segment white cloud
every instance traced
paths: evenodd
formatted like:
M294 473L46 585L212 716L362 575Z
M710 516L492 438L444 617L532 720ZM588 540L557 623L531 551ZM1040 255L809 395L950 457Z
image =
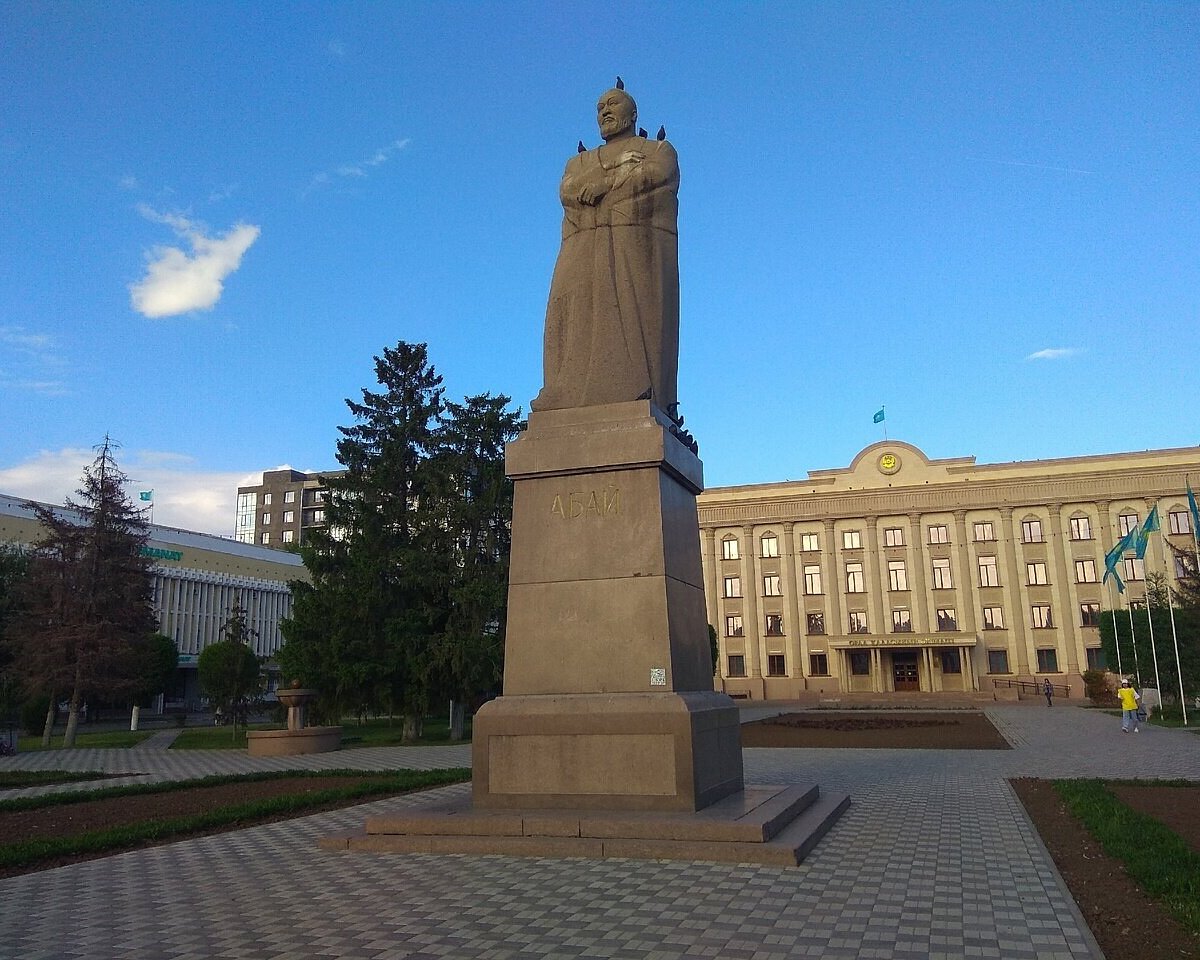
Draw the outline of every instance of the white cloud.
M303 192L305 196L314 189L334 182L335 178L350 179L359 179L367 177L372 169L385 164L398 152L404 149L410 142L409 138L396 140L376 150L366 159L340 164L331 171L323 171L314 175Z
M1082 351L1077 348L1046 348L1030 354L1024 359L1028 360L1055 360L1064 359L1078 354Z
M158 213L143 204L138 211L149 220L167 225L192 246L190 254L176 247L157 247L148 253L147 275L139 282L130 285L131 304L136 311L150 318L174 316L193 311L211 309L222 295L224 279L239 268L243 255L261 234L259 226L238 223L225 234L214 238L206 235L203 226L178 215Z
M159 451L140 451L131 454L118 450L116 454L119 467L131 478L126 494L139 506L139 491L153 490L154 523L231 538L234 529L237 486L261 483L261 474L206 471L197 468L193 457L178 453ZM66 448L56 451L44 451L12 467L0 467L0 492L15 497L60 505L68 496L74 499L85 469L95 458L95 451L87 448Z

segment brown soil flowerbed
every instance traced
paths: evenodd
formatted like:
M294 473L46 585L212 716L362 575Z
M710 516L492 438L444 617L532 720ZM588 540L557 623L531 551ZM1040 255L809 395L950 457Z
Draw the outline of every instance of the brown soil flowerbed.
M160 821L206 813L216 809L283 796L312 794L323 790L348 787L379 779L379 775L358 777L336 776L291 777L179 789L158 793L88 800L22 811L0 811L0 836L12 840L29 840L65 837L155 820ZM368 798L354 798L311 807L298 814L273 814L189 834L195 836L218 833L362 803L385 797L381 795ZM147 841L119 851L64 857L24 867L0 868L0 878L31 872L156 844L184 839L181 834L166 841Z
M1107 958L1154 956L1158 960L1197 960L1200 956L1200 940L1187 931L1128 877L1121 862L1109 856L1081 823L1072 816L1050 781L1024 778L1010 781ZM1200 787L1173 787L1113 785L1109 789L1125 804L1163 823L1200 853Z
M781 715L742 725L743 747L820 747L930 749L1010 749L1010 745L981 711L877 713L822 711Z

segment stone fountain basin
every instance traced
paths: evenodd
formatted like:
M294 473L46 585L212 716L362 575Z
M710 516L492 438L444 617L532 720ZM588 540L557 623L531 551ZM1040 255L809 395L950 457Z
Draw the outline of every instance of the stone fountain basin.
M327 727L305 727L299 730L260 730L247 732L248 755L253 756L285 756L335 751L341 747L342 727L338 726Z

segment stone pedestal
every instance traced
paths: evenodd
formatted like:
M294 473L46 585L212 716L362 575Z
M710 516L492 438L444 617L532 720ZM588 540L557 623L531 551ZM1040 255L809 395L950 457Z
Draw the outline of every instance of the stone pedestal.
M507 448L506 468L515 485L504 695L478 711L473 724L474 804L483 808L595 806L632 810L697 810L743 787L737 708L729 698L713 691L695 498L702 488L701 461L670 433L671 421L647 400L531 414L528 430Z

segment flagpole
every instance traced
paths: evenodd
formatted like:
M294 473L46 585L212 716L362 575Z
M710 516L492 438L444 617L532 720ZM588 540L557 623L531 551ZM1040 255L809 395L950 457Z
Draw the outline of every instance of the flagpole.
M1181 707L1183 712L1183 723L1186 728L1188 724L1187 713L1177 635L1172 593L1172 589L1170 585L1166 556L1167 551L1165 537L1160 535L1160 555L1162 562L1164 581L1167 585L1168 602L1179 689ZM1156 510L1158 505L1156 501Z
M1136 636L1132 612L1132 602L1127 607L1131 636L1131 641L1135 663L1135 671L1137 686L1140 691L1142 684L1140 673L1140 661L1137 654L1136 645Z
M1117 623L1116 606L1112 594L1112 588L1109 589L1110 603L1110 613L1111 613L1118 670L1118 675L1122 674L1121 656L1119 642L1119 633Z

